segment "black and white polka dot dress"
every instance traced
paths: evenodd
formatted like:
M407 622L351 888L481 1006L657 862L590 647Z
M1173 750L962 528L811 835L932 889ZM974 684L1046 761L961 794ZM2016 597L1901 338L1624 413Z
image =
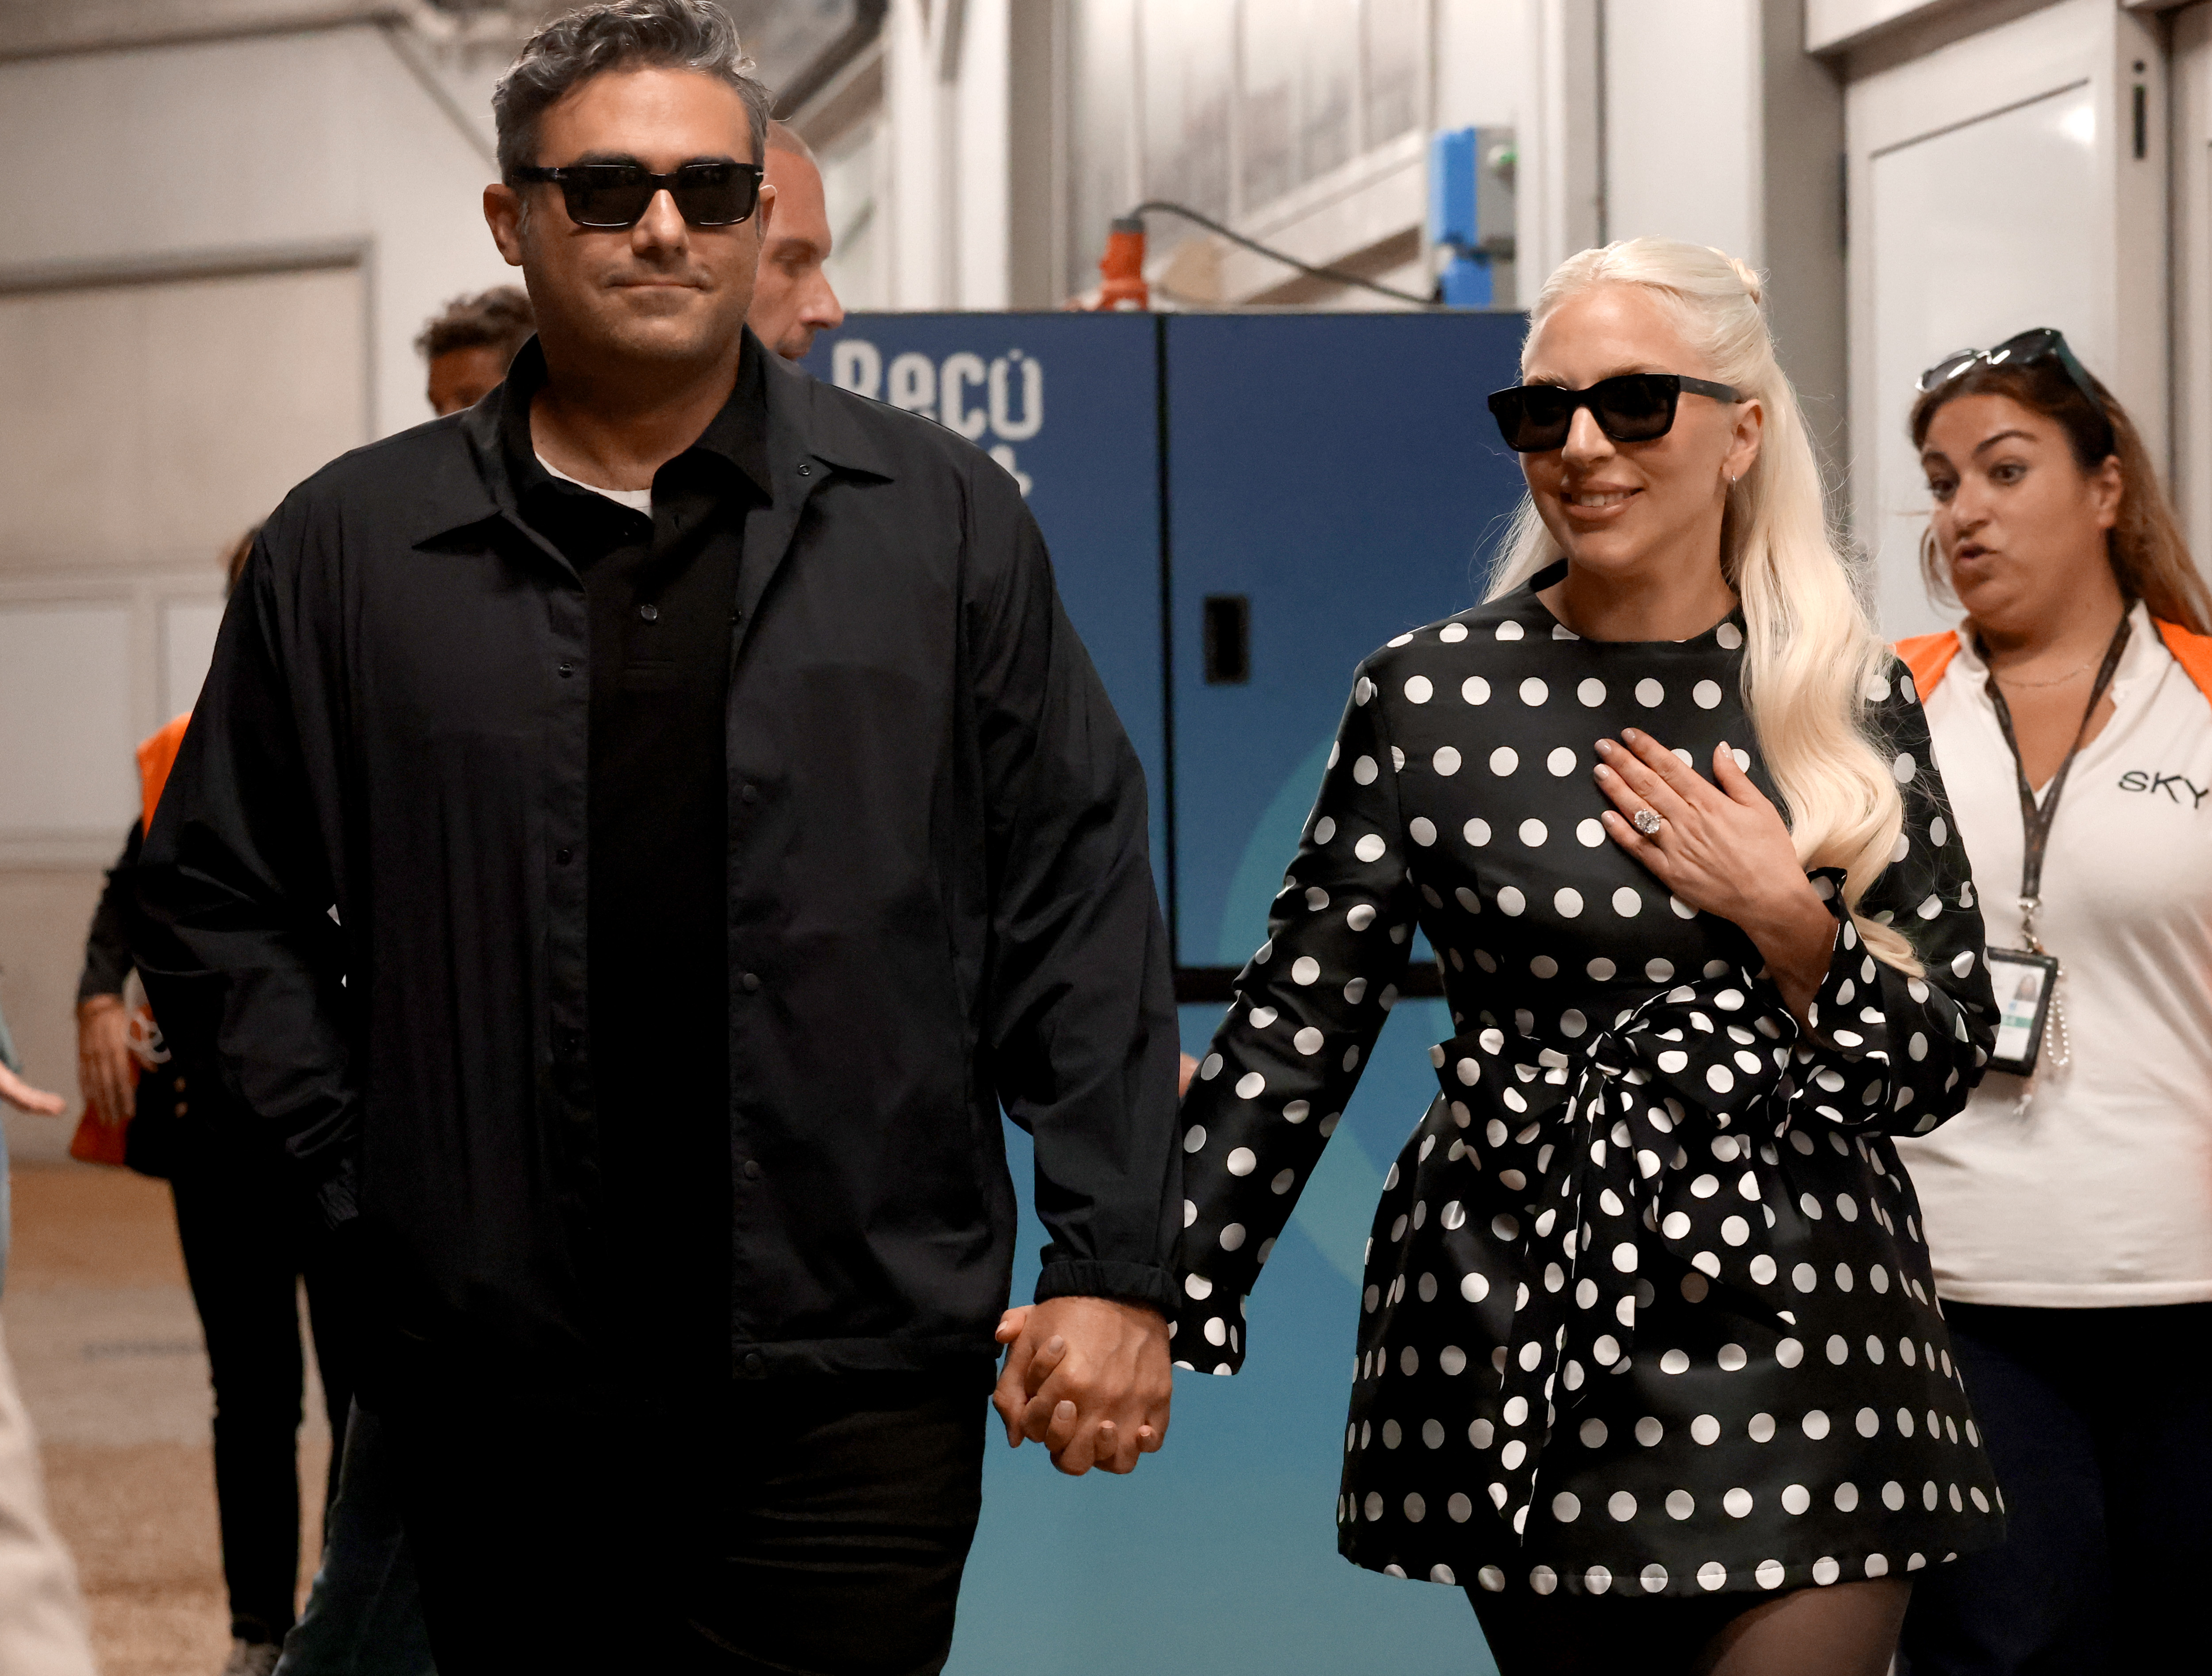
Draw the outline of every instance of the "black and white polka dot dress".
M1371 1570L1482 1588L1661 1594L1765 1590L1902 1574L2002 1539L2002 1508L1938 1312L1916 1200L1890 1135L1929 1129L1961 1108L1990 1046L1993 1011L1972 886L1909 677L1897 664L1871 707L1904 792L1906 823L1895 859L1861 907L1905 928L1928 971L1923 981L1872 961L1845 920L1805 1039L1737 926L1684 907L1601 833L1593 742L1633 725L1703 768L1723 740L1772 797L1741 700L1741 618L1686 642L1599 643L1570 635L1534 596L1553 573L1504 598L1395 641L1362 665L1316 806L1261 947L1184 1105L1186 1198L1177 1365L1230 1374L1243 1362L1243 1305L1393 1004L1416 921L1438 951L1457 1035L1431 1051L1442 1089L1390 1169L1369 1242L1339 1515L1341 1552Z

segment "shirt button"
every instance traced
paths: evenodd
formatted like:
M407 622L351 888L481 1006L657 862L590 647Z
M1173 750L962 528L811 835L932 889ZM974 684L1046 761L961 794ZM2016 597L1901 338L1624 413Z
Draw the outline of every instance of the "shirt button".
M761 799L757 786L751 783L747 783L741 787L740 796L741 801L747 805L757 805Z
M556 850L556 859L558 863L566 865L573 860L573 850L566 846Z
M803 462L797 466L798 476L804 477L811 476L811 465Z
M763 1173L761 1166L757 1160L748 1160L744 1166L744 1175L749 1180L759 1180Z
M563 661L557 665L557 672L563 678L572 677L574 671L574 666L570 662Z
M649 603L640 604L638 616L647 622L657 622L659 614L656 604Z
M761 987L761 981L757 975L749 971L742 975L740 981L742 988L748 993L757 993Z
M744 1364L745 1372L750 1376L758 1377L764 1374L764 1360L757 1351L745 1355Z

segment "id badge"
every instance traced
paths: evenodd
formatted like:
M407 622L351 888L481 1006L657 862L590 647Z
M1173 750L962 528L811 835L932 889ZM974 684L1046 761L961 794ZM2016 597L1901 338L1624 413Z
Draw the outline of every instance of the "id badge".
M2059 969L2056 957L2018 950L1990 948L1984 952L2000 1014L1989 1068L2021 1077L2033 1076L2042 1046Z

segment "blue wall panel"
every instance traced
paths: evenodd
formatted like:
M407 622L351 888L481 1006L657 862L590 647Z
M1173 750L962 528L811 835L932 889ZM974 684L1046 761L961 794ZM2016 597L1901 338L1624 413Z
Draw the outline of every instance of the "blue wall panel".
M1516 381L1521 315L1474 313L1176 317L1166 320L1175 700L1179 961L1187 966L1241 965L1264 935L1265 914L1301 832L1358 660L1395 635L1469 606L1480 597L1491 549L1522 492L1519 470L1484 405L1488 392ZM1245 686L1205 685L1199 631L1204 598L1243 593L1250 598L1251 678Z

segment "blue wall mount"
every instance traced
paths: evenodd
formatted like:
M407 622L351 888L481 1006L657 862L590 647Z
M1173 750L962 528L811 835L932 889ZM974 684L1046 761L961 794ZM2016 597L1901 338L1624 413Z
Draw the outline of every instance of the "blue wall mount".
M1439 300L1451 307L1474 309L1492 308L1498 299L1498 269L1513 259L1515 246L1515 179L1517 154L1511 129L1470 127L1434 134L1430 145L1429 242L1447 257L1438 273Z

